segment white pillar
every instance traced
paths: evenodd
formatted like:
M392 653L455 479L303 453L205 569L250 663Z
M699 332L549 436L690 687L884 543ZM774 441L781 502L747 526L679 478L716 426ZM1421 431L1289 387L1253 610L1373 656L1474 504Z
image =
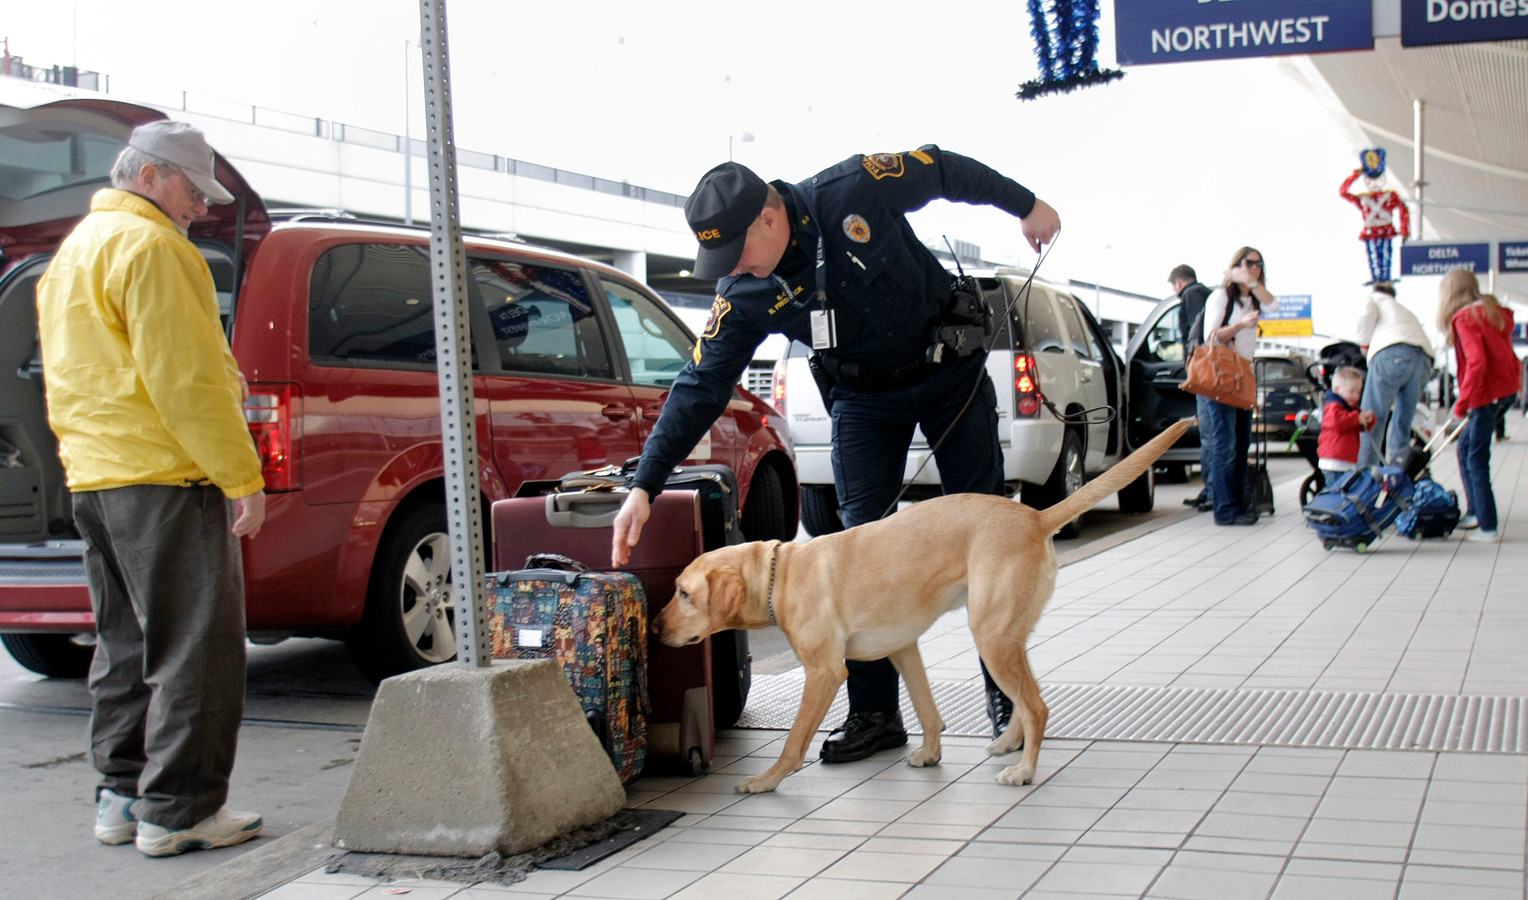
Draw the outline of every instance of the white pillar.
M612 256L612 265L641 282L646 283L647 277L646 251L615 250Z

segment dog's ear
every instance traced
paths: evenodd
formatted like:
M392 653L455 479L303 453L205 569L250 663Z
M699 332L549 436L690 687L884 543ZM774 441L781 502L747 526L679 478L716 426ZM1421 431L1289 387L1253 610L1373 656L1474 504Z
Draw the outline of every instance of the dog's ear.
M729 624L740 611L745 595L745 587L741 573L737 568L717 566L707 574L707 613L712 633L729 629Z

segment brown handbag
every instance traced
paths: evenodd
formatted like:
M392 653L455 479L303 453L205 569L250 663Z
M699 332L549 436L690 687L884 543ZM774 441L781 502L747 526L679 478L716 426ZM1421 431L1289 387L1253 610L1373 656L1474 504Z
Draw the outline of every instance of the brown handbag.
M1256 399L1256 381L1252 363L1240 355L1233 347L1216 344L1203 344L1196 347L1186 364L1186 380L1179 385L1182 390L1242 409L1250 410L1254 408Z

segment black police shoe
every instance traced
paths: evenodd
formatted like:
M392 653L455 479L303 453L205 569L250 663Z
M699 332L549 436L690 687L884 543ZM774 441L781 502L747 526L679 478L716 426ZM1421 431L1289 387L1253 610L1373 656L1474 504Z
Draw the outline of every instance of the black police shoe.
M999 737L1010 723L1014 707L1012 700L999 689L988 688L986 692L987 712L989 719L992 724L994 738Z
M851 712L842 727L832 732L821 748L820 757L824 763L844 763L865 759L882 750L904 746L908 739L899 711L879 711L875 712Z

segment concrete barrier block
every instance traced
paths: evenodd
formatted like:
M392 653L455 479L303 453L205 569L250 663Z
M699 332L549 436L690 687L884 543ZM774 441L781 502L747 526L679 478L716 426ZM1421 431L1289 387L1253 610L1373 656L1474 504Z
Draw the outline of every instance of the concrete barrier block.
M530 850L569 830L603 820L624 807L625 793L610 759L589 726L561 668L551 660L505 660L480 669L447 664L384 679L374 700L353 775L336 818L335 845L358 852L474 857L496 850L507 855Z

